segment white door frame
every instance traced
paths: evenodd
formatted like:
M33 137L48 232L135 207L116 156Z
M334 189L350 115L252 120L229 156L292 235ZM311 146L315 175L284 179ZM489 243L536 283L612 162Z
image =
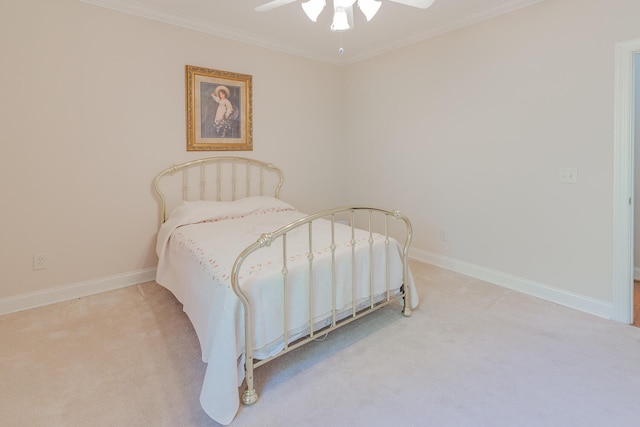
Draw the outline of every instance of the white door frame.
M615 55L615 92L614 121L614 185L613 192L614 198L613 217L613 292L612 319L620 322L629 324L633 323L633 271L634 267L633 252L633 226L634 138L634 55L640 52L640 39L616 43Z

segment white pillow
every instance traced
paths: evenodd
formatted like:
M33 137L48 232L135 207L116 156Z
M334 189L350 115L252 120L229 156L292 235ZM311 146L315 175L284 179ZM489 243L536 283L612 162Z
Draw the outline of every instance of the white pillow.
M187 201L183 202L173 210L158 232L156 246L156 252L160 258L163 256L170 236L176 228L184 225L193 224L209 221L214 221L226 219L237 218L263 212L290 211L296 211L294 207L274 197L266 196L253 196L231 201L220 202L216 201Z
M191 224L206 221L211 221L241 217L258 212L269 211L279 211L296 210L293 206L274 197L266 196L253 196L231 201L184 201L172 211L167 221L176 222L182 225Z

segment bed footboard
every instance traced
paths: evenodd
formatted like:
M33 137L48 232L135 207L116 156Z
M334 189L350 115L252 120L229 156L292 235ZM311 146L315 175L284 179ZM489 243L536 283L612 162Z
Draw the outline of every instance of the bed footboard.
M231 273L231 284L244 307L245 343L245 370L246 388L242 396L242 402L246 405L254 404L258 399L258 394L254 386L254 369L323 335L390 304L402 299L404 316L411 316L411 296L407 285L409 281L408 252L412 237L412 226L408 218L400 212L365 206L349 206L328 210L304 217L269 234L264 234L237 257ZM283 306L286 310L290 304L288 292L289 269L287 249L288 245L287 238L294 232L308 234L307 266L308 276L305 293L308 297L308 312L305 331L301 334L291 334L287 313L283 314L283 349L273 356L261 359L255 357L254 341L255 309L248 293L242 288L240 271L245 260L253 253L276 243L282 250L281 278L283 286ZM346 257L351 264L350 276L347 281L351 283L351 302L347 311L336 306L337 278L336 244L335 233L339 226L344 233L346 227L350 228L351 238L348 244L350 253ZM320 251L313 243L318 240L313 231L317 221L322 221L331 234L329 238L330 244L322 249L329 255L330 283L316 283L313 272L317 268L314 254ZM369 290L367 297L356 302L358 275L362 273L356 266L356 250L368 257L366 274ZM325 291L330 293L331 306L327 318L318 323L314 307L317 294ZM390 275L390 256L400 256L402 282L399 287L391 284ZM382 257L378 252L374 261L374 237L384 244ZM356 245L356 233L368 233L368 238ZM374 290L374 276L377 283L384 282L384 291ZM393 248L390 242L397 242Z

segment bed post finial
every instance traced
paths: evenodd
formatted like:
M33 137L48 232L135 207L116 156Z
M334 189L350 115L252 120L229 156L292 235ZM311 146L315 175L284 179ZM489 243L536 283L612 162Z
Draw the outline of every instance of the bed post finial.
M254 387L253 389L247 389L243 392L242 399L243 404L248 406L252 405L257 402L258 398L258 396L257 392Z
M272 234L262 234L258 240L257 241L260 247L269 246L270 246L273 240L273 238Z
M403 310L403 316L406 317L411 317L412 315L412 310L409 303L408 302L408 297L409 296L405 295L404 300L407 301L404 305Z

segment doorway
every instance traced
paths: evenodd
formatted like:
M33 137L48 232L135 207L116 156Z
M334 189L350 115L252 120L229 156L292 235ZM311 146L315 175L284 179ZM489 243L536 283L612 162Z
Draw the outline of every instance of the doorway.
M634 231L633 260L633 277L634 281L633 288L633 325L640 327L640 204L638 204L640 200L640 120L637 115L640 110L640 53L636 52L633 56L633 110L632 119L634 156L633 157L634 164L633 169L634 176L633 181L634 185L633 196L634 203L633 216Z
M633 325L640 328L640 281L634 278L634 285L633 308Z
M633 217L634 205L633 184L634 174L634 136L635 130L634 89L634 62L636 55L640 53L640 38L629 41L616 43L615 62L615 100L614 123L614 185L613 192L614 196L613 259L613 292L612 319L627 324L632 324L634 316L633 310L634 276L634 224Z

